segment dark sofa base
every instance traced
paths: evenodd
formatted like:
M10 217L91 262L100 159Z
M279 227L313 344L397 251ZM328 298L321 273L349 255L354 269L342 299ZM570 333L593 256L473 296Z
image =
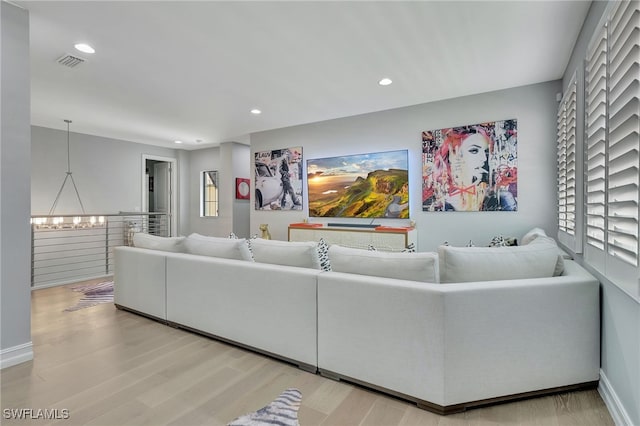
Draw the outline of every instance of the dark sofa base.
M597 388L599 381L593 381L570 385L503 396L458 404L445 406L439 405L398 392L366 382L322 369L318 369L319 374L327 378L340 381L344 381L391 395L395 397L416 403L417 407L441 415L445 415L463 412L469 409L526 399L550 395L567 392L592 389Z

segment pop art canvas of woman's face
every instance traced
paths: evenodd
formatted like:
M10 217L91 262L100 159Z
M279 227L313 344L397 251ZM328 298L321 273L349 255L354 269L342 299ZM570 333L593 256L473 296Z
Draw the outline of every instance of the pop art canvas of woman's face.
M506 120L428 131L423 131L422 136L423 190L422 200L423 211L517 211L517 119Z

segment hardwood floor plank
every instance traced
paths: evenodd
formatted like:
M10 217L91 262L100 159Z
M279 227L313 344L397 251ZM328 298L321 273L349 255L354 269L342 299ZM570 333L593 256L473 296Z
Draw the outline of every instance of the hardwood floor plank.
M419 409L414 405L412 406L407 406L403 417L398 424L400 426L437 426L439 421L442 416L436 414L425 410Z
M358 425L366 416L372 408L377 396L372 392L354 387L342 402L325 420L322 424L327 426L332 425Z
M242 373L234 369L228 367L224 367L205 375L178 394L167 400L163 403L151 409L135 420L135 425L165 425L181 421L186 424L186 419L194 419L194 413L201 411L207 413L206 406L205 402L224 391L225 386L236 382L242 377ZM212 418L208 413L202 420L207 421Z
M226 354L213 348L206 348L195 353L196 356L187 356L179 363L173 364L169 369L158 372L159 374L167 378L167 382L160 386L149 390L138 395L137 399L149 407L155 407L174 397L191 386L191 384L208 373L219 369L221 364L224 365L222 357ZM178 366L182 369L179 371L175 371Z
M209 418L217 418L216 413L238 400L245 397L254 389L262 385L280 374L281 370L279 365L274 365L275 362L270 359L265 359L251 371L241 376L240 380L225 386L223 390L200 404L184 416L178 418L169 424L177 426L187 424L198 424L203 415ZM219 420L225 422L232 420L232 418Z
M305 396L304 404L309 407L314 409L327 415L331 414L346 399L353 389L353 386L344 382L335 381L333 380L325 379L316 390L308 395Z
M125 403L119 405L117 410L110 410L106 411L101 415L85 423L86 426L105 426L124 425L135 424L135 419L142 415L148 410L148 407L136 400L130 400Z
M384 398L378 398L374 403L370 411L360 424L363 426L381 426L396 425L403 419L406 408L400 404L394 403L394 401Z
M604 403L599 396L592 391L583 391L579 392L562 393L555 396L554 400L556 404L556 412L559 424L569 426L576 425L591 426L613 426L614 424L610 416L601 415L603 412Z

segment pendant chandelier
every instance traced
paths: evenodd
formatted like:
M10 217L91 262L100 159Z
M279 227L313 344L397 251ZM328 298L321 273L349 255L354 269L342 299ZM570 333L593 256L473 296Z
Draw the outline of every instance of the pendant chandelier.
M71 170L70 161L70 128L71 120L65 119L64 122L67 123L67 169L65 177L53 203L50 209L47 217L36 217L31 219L32 225L39 229L65 229L90 228L104 225L105 221L104 216L87 216ZM76 215L63 215L58 217L54 217L56 208L67 182L71 182L81 210L82 216Z
M66 175L51 208L49 212L49 216L53 216L61 195L67 182L70 180L73 185L77 199L80 205L82 213L85 214L85 210L81 198L71 171L70 162L70 127L71 120L66 119L64 120L67 124L67 170Z

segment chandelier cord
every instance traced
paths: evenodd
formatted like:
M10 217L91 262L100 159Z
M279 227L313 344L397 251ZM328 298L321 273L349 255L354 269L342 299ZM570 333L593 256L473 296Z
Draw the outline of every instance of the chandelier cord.
M70 162L70 133L69 126L72 121L67 119L63 120L67 123L67 169L66 175L60 188L49 212L49 216L52 216L54 213L64 188L67 182L68 178L70 178L83 214L86 214L81 198L74 179L71 171Z

